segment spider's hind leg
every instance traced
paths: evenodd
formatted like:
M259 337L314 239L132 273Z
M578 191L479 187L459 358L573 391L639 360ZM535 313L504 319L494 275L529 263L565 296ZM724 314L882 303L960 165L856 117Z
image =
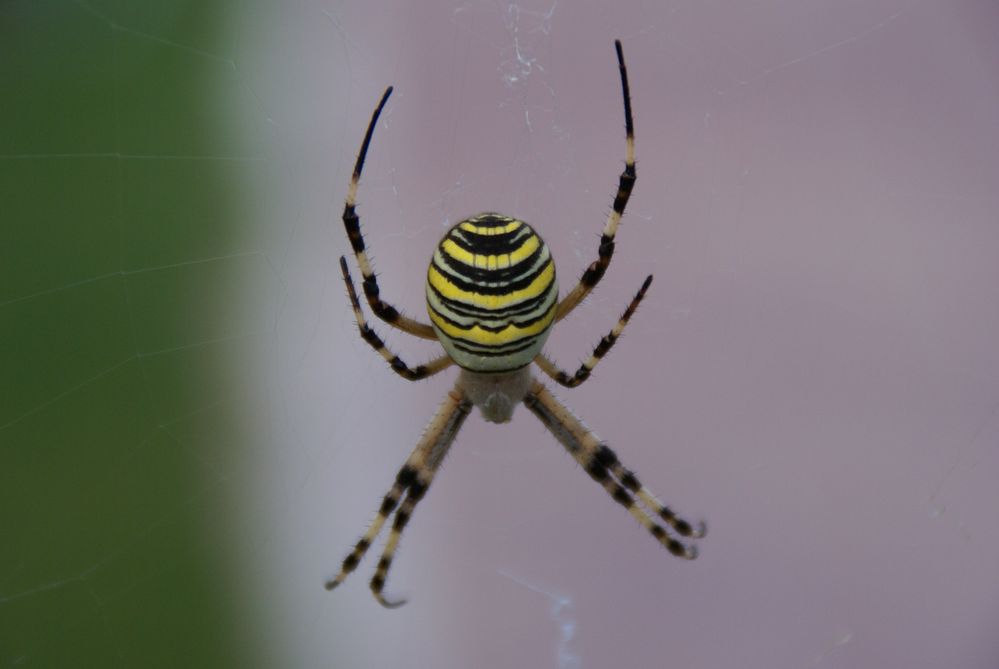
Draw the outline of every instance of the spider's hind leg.
M637 497L647 509L660 518L674 530L679 536L695 539L705 536L706 532L706 524L702 521L698 522L696 526L678 516L639 481L632 471L623 466L613 451L603 443L599 445L594 455L593 460L601 465L629 491ZM690 546L696 552L696 547Z
M695 559L698 553L696 546L673 535L692 540L704 536L704 523L695 526L680 518L642 485L634 474L622 465L612 450L605 444L562 404L538 381L524 399L525 405L534 413L590 476L602 486L612 498L620 504L673 555L687 559ZM656 520L657 516L672 530L672 534Z
M418 443L397 475L395 483L385 496L376 517L354 548L345 558L337 575L325 583L326 590L332 590L340 584L354 571L390 516L395 513L389 537L370 584L375 598L386 607L393 608L401 605L405 601L391 601L384 597L382 592L402 531L410 518L416 505L425 493L472 406L457 385L447 396Z

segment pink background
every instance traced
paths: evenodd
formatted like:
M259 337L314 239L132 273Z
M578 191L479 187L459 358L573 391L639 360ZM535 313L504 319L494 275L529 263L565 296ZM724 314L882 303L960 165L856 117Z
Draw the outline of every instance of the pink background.
M232 103L238 132L269 151L246 215L268 221L265 236L246 242L268 255L270 270L245 286L270 285L273 301L245 293L273 334L246 364L267 397L242 504L248 547L240 567L274 664L299 667L908 667L999 667L999 452L999 40L999 9L991 2L646 2L521 4L418 2L289 5L284 9L235 10L236 66L252 93ZM656 280L623 339L582 388L556 391L667 502L710 525L698 560L687 564L668 555L587 477L526 409L502 427L472 417L404 536L386 591L411 597L403 609L386 612L367 593L375 552L335 594L321 588L365 526L456 373L413 385L400 379L357 337L336 262L350 248L338 219L354 157L373 106L388 83L397 89L376 132L359 197L362 222L386 298L423 319L422 280L431 250L448 225L481 210L496 210L529 220L550 243L565 291L593 257L624 157L623 117L612 41L623 39L634 102L639 174L612 266L596 293L554 332L547 350L565 367L574 367L609 328L648 272ZM405 360L420 363L438 350L376 325Z

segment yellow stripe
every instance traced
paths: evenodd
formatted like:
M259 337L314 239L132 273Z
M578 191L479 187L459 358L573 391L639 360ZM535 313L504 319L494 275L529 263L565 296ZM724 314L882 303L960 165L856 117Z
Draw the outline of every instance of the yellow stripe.
M431 264L428 273L428 281L433 288L446 298L490 310L498 310L506 308L511 305L536 297L544 292L553 281L555 272L554 263L549 262L546 268L525 288L498 295L486 295L462 290L450 281Z
M535 235L530 235L520 247L510 253L495 255L474 254L463 248L449 238L445 239L441 246L443 251L450 257L464 264L475 268L492 270L499 269L505 269L522 261L536 251L540 245L540 239Z
M446 335L450 337L464 339L485 347L501 346L516 340L537 335L549 328L554 318L554 302L546 317L529 326L522 328L512 324L507 326L498 332L494 332L482 329L478 324L467 330L455 326L441 319L433 310L429 311L430 318L439 329Z
M462 230L475 234L486 236L493 235L503 234L514 231L522 226L523 222L517 220L513 220L505 226L499 227L476 226L474 223L475 219L472 219L461 222L458 227Z

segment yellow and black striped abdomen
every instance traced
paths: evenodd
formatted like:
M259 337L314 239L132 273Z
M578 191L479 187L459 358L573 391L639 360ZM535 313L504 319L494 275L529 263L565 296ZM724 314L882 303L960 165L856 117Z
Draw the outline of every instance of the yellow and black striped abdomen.
M538 234L526 222L494 213L485 213L462 221L451 228L438 245L429 268L426 289L429 316L435 331L446 351L460 367L479 372L509 371L528 365L541 350L553 324L558 298L555 267L548 248Z

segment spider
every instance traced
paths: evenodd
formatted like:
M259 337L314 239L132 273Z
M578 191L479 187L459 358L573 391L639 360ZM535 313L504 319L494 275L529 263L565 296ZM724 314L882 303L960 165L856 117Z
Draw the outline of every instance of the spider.
M482 213L457 223L445 234L435 250L427 273L426 296L430 325L410 318L382 299L377 281L368 258L356 211L356 196L363 165L375 127L393 88L387 87L369 122L350 180L342 219L361 273L365 297L374 314L391 326L417 337L439 341L445 354L413 368L391 351L366 320L345 258L339 257L341 270L360 335L402 378L412 381L428 378L456 363L460 368L459 376L382 501L376 517L343 562L339 573L324 585L329 591L341 584L356 567L389 518L394 514L389 536L369 586L376 600L388 608L400 607L406 600L389 600L382 591L402 533L419 501L423 498L457 434L474 406L487 422L508 423L518 403L523 402L586 471L673 555L690 560L698 555L692 540L704 536L704 523L694 526L682 519L640 483L637 477L618 460L617 456L531 373L530 362L556 382L570 389L583 383L617 340L649 288L653 278L649 274L614 327L572 375L562 370L541 350L554 324L569 315L600 281L610 263L615 246L615 234L636 180L633 123L628 78L621 43L615 42L623 96L626 134L626 158L615 199L600 240L598 254L569 293L559 300L553 260L544 241L527 222L496 213Z

